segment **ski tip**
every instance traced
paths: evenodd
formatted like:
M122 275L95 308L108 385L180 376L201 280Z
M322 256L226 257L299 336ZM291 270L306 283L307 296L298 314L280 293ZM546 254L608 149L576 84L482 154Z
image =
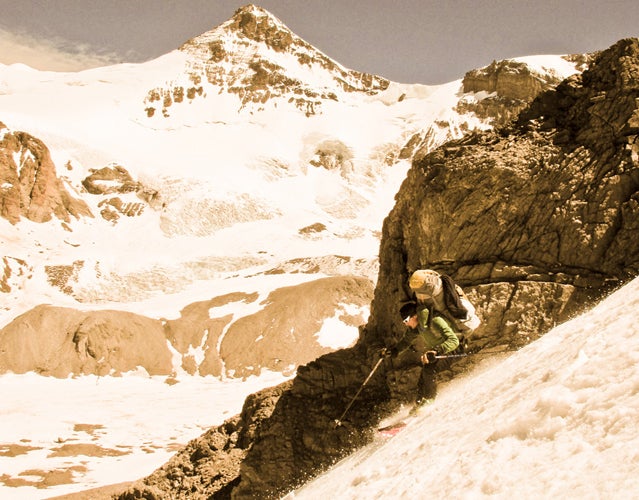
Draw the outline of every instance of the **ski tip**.
M400 432L400 431L406 427L407 423L403 421L387 426L378 429L378 434L387 437L393 436Z

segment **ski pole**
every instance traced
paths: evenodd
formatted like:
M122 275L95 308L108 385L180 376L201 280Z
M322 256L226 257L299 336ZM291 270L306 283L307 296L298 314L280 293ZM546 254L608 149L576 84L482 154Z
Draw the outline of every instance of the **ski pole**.
M434 356L434 359L444 359L455 358L466 357L470 354L467 353L463 353L465 354L444 355L438 355Z
M336 428L342 425L342 420L352 405L355 400L368 382L385 357L381 356L367 377L361 385L357 392L351 400L342 414L339 418L335 420L335 428Z

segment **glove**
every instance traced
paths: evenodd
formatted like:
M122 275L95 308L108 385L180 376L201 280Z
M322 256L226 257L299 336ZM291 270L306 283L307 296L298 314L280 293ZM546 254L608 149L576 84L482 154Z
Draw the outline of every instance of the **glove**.
M421 357L423 364L432 364L437 362L436 353L435 351L427 351L426 353L422 354L422 357Z

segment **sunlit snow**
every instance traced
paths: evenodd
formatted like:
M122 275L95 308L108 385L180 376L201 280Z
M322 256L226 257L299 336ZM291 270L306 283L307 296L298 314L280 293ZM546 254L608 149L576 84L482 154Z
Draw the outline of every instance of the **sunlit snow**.
M22 375L6 374L0 377L0 393L2 397L0 422L0 499L38 499L110 484L138 479L150 473L165 462L182 446L240 411L245 397L257 390L283 382L286 378L282 374L266 373L259 378L221 380L211 377L179 377L179 382L172 385L165 383L166 377L151 377L135 373L120 377L106 377L88 376L64 379L27 374ZM76 483L48 487L44 480L47 472L71 469ZM16 485L4 484L10 475Z

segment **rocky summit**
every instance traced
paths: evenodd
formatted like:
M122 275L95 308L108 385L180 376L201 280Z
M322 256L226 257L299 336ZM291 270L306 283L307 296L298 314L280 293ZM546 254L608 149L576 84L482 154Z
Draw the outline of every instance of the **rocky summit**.
M194 56L189 65L188 81L169 87L158 87L149 91L146 101L147 115L152 116L159 111L162 116L169 116L173 106L193 102L206 94L203 81L221 90L238 96L241 102L240 109L263 109L267 102L277 100L293 106L308 116L321 113L322 100L339 101L342 94L356 92L373 94L385 90L391 82L378 76L346 69L291 32L281 21L267 11L255 5L250 4L237 10L230 20L216 28L185 42L179 50ZM292 62L298 63L300 70L293 77L285 68Z
M518 117L498 130L472 134L442 146L414 162L396 198L396 205L385 220L380 251L380 268L369 323L361 329L359 342L352 348L328 354L300 368L294 381L249 398L241 415L194 441L162 468L122 493L118 498L276 498L315 475L372 437L370 429L388 411L414 396L419 370L394 366L392 358L384 360L339 426L334 425L375 365L383 347L392 347L404 330L397 314L398 305L409 298L406 281L414 269L430 267L449 274L463 287L477 307L482 321L470 344L480 354L517 349L637 275L639 270L639 98L639 39L625 39L597 55L587 70L540 94ZM459 362L452 372L471 369Z

